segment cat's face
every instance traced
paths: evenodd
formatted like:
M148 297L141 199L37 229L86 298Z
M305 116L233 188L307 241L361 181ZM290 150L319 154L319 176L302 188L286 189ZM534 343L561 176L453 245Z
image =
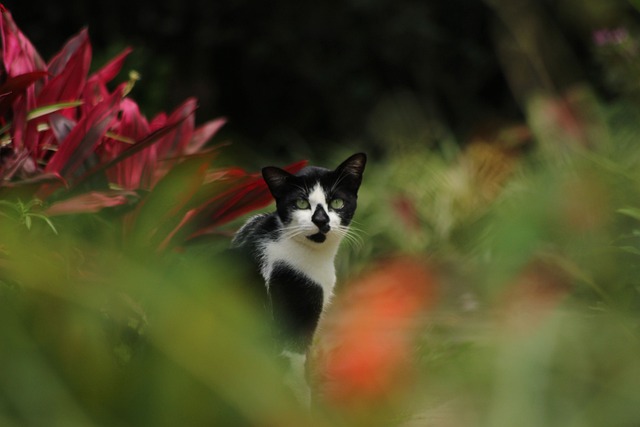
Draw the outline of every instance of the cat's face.
M277 212L284 226L283 232L286 237L315 244L321 244L327 241L339 241L346 233L357 207L357 194L366 162L366 154L360 153L350 157L334 170L308 166L295 175L275 167L265 167L262 172L272 194L276 200Z

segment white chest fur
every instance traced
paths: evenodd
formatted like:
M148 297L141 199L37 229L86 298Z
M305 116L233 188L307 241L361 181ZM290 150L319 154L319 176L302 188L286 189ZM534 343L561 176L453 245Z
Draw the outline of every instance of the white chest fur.
M268 285L269 278L276 263L283 262L322 287L323 291L323 307L328 303L332 295L336 280L334 260L339 244L339 240L329 239L321 244L311 243L289 238L265 243L263 264L261 272Z

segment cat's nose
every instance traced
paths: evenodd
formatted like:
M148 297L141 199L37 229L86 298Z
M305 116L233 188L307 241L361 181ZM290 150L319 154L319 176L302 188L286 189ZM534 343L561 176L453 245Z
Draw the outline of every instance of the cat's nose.
M322 233L327 233L330 229L329 223L330 219L329 217L321 205L317 205L317 206L311 219L313 223L317 226Z

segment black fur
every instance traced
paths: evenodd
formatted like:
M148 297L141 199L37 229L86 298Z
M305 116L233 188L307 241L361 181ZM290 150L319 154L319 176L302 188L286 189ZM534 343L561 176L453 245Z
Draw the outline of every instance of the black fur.
M319 285L289 267L284 263L276 263L269 279L269 292L271 299L277 339L285 349L299 353L304 353L310 345L323 308L323 290Z

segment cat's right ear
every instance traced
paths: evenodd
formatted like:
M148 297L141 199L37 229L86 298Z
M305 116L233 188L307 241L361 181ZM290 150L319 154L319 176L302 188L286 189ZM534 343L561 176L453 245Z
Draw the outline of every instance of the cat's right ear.
M289 179L294 176L284 170L277 167L270 166L262 168L262 175L267 184L272 195L276 198L280 197L282 195L286 185Z

